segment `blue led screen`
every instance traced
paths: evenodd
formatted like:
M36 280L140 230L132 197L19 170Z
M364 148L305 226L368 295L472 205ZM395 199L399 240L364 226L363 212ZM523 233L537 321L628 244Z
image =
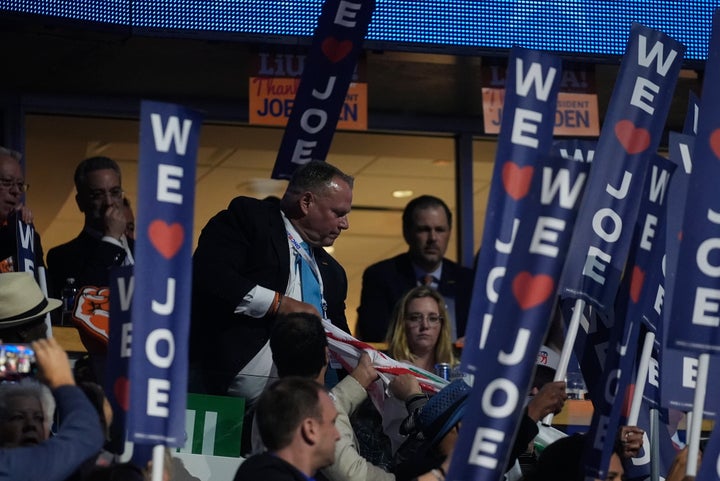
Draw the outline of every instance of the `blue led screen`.
M514 45L586 56L604 56L621 55L624 51L631 23L635 21L660 30L685 44L687 60L706 60L713 11L720 6L720 1L694 0L557 0L549 1L497 0L376 0L376 8L367 38L369 48L375 44L390 48L436 51L439 46L451 51L455 48L506 49ZM311 37L323 0L0 0L0 10L119 25L149 33L166 30L180 34L192 32L195 36L223 34L256 37Z

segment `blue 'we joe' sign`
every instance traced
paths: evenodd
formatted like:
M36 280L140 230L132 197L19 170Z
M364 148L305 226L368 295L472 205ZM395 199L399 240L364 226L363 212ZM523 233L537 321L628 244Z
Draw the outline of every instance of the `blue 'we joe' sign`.
M718 261L718 250L720 246L720 198L717 194L717 180L720 176L720 115L716 107L720 101L720 92L716 87L720 79L720 10L714 13L709 55L706 64L703 94L699 113L698 132L694 147L682 228L682 238L679 249L671 316L669 320L667 346L699 352L720 353L720 267Z
M537 173L537 160L551 150L553 123L560 82L561 62L559 58L543 52L515 47L511 52L509 63L503 116L486 215L483 237L476 273L461 362L463 371L473 373L484 368L476 363L479 351L485 343L493 322L493 311L509 257L519 227L521 214L526 204L532 180Z
M493 326L488 334L488 340L473 361L484 368L475 373L473 386L468 402L472 408L465 413L447 480L489 480L502 479L513 444L513 435L518 429L539 351L550 325L551 313L555 304L557 285L590 164L568 158L544 157L536 163L538 170L532 181L528 202L521 218L515 242L500 289L494 313L502 321Z
M375 0L325 0L314 35L312 44L301 79L271 177L289 179L296 168L313 160L325 160L327 155L367 31L375 5Z
M661 32L633 23L628 44L598 143L587 189L579 214L561 284L561 297L583 299L597 308L602 315L611 317L615 298L630 246L630 242L640 203L647 163L658 147L685 50L684 46Z
M141 107L138 211L134 285L132 308L132 352L129 365L131 406L128 423L130 439L137 443L182 446L184 442L185 410L187 387L187 349L190 318L191 264L196 161L202 118L197 112L175 105L144 101Z

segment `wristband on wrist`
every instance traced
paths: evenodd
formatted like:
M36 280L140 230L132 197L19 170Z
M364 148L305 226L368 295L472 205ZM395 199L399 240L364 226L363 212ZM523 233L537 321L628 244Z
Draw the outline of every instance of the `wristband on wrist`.
M273 300L267 313L268 317L275 317L279 311L280 305L282 301L282 296L279 292L275 292Z

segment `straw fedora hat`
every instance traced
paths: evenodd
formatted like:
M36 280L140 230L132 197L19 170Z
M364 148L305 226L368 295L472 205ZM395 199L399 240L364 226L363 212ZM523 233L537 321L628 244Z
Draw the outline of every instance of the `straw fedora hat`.
M0 273L0 329L20 325L43 315L61 306L62 302L54 298L47 299L30 273L22 272L11 272L9 273Z

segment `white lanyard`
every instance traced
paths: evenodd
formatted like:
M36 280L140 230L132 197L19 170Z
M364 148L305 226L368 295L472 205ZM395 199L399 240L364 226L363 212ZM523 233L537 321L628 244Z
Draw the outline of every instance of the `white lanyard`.
M324 289L322 277L314 257L311 257L306 250L295 239L287 225L286 226L286 230L288 239L297 255L300 255L310 268L318 281L320 289L322 312L322 318L327 320L327 304L324 297ZM283 219L289 223L289 221L285 218Z

